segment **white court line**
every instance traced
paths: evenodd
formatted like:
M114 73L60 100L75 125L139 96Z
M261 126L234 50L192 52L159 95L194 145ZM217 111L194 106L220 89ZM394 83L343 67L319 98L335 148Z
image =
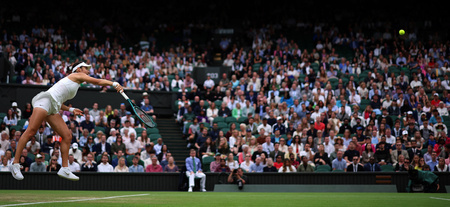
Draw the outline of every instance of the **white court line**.
M139 196L150 195L148 194L137 194L133 195L129 195L115 196L99 198L94 198L80 199L70 200L56 201L40 202L28 203L10 204L4 205L0 205L0 207L14 206L18 206L33 205L40 204L59 203L78 202L86 201L101 200L117 198L130 197L134 197Z
M450 201L450 199L443 198L431 197L429 198L434 199L443 200Z

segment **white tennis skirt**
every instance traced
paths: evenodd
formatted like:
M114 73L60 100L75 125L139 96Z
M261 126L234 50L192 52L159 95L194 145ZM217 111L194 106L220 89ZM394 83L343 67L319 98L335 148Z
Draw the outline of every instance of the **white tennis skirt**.
M36 108L36 107L41 108L47 111L47 114L50 115L59 113L59 111L61 107L61 103L59 103L56 101L54 99L50 94L51 93L44 91L46 92L41 92L35 96L32 100L32 106Z

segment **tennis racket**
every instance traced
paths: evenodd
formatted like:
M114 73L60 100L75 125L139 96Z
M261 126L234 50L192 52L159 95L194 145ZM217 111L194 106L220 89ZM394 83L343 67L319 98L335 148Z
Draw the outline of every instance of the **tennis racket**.
M132 106L134 114L139 118L139 120L147 126L147 127L152 128L156 127L156 123L153 120L153 118L139 107L133 103L127 95L122 91L120 93L129 103Z

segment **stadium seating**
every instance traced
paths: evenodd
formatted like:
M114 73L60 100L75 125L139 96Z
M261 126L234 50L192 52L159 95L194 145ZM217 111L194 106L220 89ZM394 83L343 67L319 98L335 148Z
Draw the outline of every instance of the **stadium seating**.
M394 171L394 167L391 165L382 165L380 166L382 171L385 172L393 172Z
M225 120L226 123L232 123L232 122L236 123L237 121L238 120L234 117L230 116L231 117L226 117Z
M154 134L159 134L159 129L157 128L149 128L148 127L147 132L149 135Z
M150 134L149 137L152 143L153 141L155 144L158 138L162 138L163 137L159 134Z
M237 120L238 123L243 123L247 121L247 117L239 117Z
M223 117L215 117L213 121L213 123L225 122L225 118Z
M142 133L142 131L146 130L142 128L135 128L136 133L136 137L140 137Z
M202 163L203 167L203 172L210 172L210 163L214 161L214 157L210 156L207 156L203 158L202 161L203 165Z
M27 119L20 119L19 121L18 119L17 125L22 126L24 126L25 122L29 120Z
M105 128L104 127L96 126L94 130L95 130L96 134L98 131L103 131L101 132L105 133Z
M315 171L313 172L330 172L332 170L330 166L328 165L318 165L315 167Z

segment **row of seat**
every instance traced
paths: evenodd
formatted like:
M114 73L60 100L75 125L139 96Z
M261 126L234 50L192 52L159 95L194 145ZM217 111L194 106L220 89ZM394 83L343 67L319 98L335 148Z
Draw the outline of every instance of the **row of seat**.
M207 157L202 158L203 167L203 171L206 172L210 172L210 165L213 161L214 163L215 158L211 156L207 156ZM342 170L332 170L332 168L328 165L317 165L314 170L314 172L345 172ZM394 167L391 165L384 165L380 166L382 172L394 172ZM234 160L237 161L239 157L235 156L234 156Z

